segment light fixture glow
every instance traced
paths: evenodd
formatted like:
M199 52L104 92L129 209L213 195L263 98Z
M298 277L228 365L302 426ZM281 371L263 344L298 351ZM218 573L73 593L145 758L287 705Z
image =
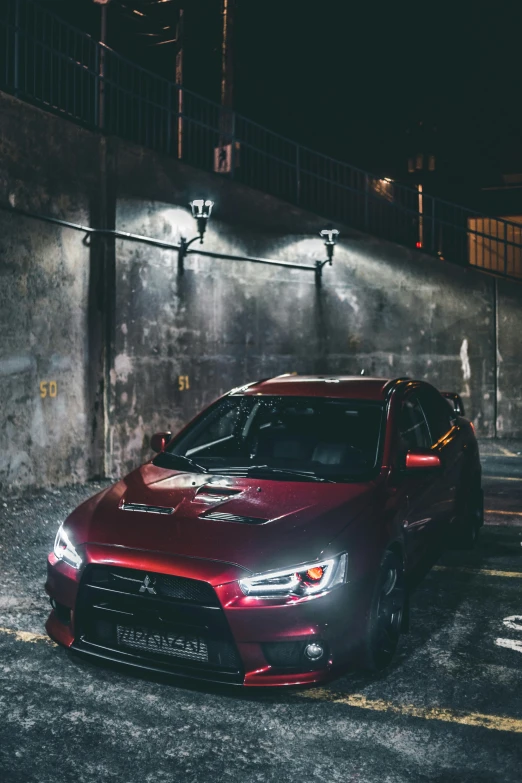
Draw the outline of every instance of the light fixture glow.
M193 217L196 219L197 223L199 236L201 245L203 243L203 239L208 221L211 215L214 202L208 199L195 199L190 202Z
M319 262L319 266L317 268L320 275L323 266L327 262L331 267L333 258L334 248L339 235L339 230L329 227L327 227L319 232L321 238L323 238L327 253L327 261L323 263Z
M320 231L320 235L323 239L326 246L334 246L336 243L340 232L336 229L331 228L327 228Z
M214 202L210 200L200 199L195 199L190 202L193 217L196 219L202 218L208 220L210 217L214 203Z

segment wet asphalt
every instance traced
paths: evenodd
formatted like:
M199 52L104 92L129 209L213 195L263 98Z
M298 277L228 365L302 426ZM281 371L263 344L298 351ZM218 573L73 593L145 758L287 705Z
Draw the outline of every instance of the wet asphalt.
M522 779L522 633L513 617L522 616L522 533L522 444L482 444L487 521L475 552L448 551L417 587L412 597L411 628L391 669L377 676L348 675L312 691L301 690L253 691L168 683L90 664L45 641L42 634L49 607L43 588L46 557L58 525L77 504L101 488L101 483L36 492L0 500L0 782L5 783L45 783L58 780L139 783L296 782L419 783L519 783Z

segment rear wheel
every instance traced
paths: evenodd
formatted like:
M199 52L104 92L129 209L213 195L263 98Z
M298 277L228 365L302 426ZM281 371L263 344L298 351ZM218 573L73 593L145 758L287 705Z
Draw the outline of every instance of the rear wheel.
M453 548L462 549L473 549L477 542L480 530L484 521L484 497L480 479L473 482L466 492L462 499L461 506L461 512L455 524L455 533L453 537Z
M407 598L402 561L395 552L387 551L380 567L372 598L360 659L361 668L372 671L377 671L386 667L393 659L399 642L400 634L403 629L407 604Z

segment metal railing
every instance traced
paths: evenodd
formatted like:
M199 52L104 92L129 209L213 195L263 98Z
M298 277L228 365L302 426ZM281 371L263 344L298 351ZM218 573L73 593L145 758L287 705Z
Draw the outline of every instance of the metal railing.
M4 0L0 12L0 89L87 127L124 138L202 169L213 171L359 230L464 265L471 264L504 276L522 277L522 224L499 218L492 218L392 181L378 177L300 145L135 64L42 8L36 0Z

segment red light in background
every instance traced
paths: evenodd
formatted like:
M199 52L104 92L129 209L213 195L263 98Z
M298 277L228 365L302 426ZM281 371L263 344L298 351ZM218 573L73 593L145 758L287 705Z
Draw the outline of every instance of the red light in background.
M421 247L422 249L422 243L419 241L417 241L416 244L416 248L420 249Z

